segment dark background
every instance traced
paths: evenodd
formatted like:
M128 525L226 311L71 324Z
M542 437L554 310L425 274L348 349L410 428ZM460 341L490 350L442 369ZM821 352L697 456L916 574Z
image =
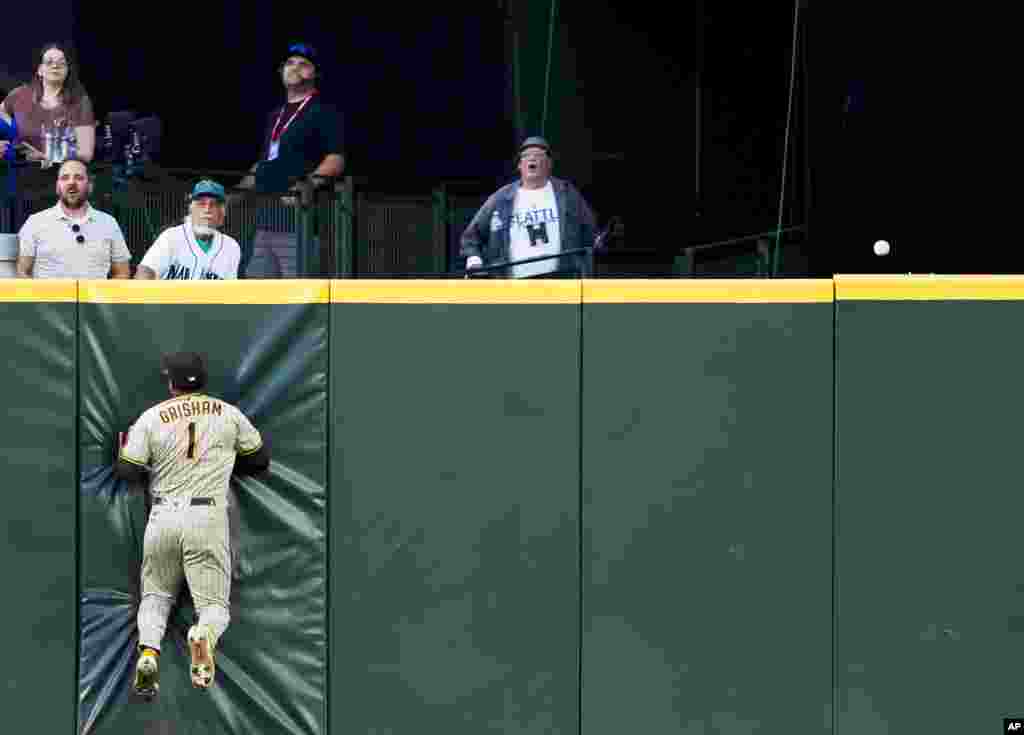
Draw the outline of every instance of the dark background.
M704 0L697 7L697 83L701 88L699 184L692 241L703 244L773 230L779 225L808 227L802 246L808 254L812 275L873 268L871 246L875 239L894 239L882 206L886 198L877 187L866 193L862 181L882 152L869 139L869 123L879 90L870 55L852 49L859 35L858 25L870 25L865 13L836 6L801 8L794 33L794 3L767 3L749 7ZM875 53L885 45L876 41Z
M697 80L702 89L700 190L697 198L693 240L707 243L788 226L807 227L801 243L811 275L911 270L917 260L908 254L894 206L902 159L900 127L909 109L898 100L905 54L913 56L914 44L891 17L870 3L798 3L767 3L749 7L704 0L697 7ZM889 240L894 250L886 259L873 255L872 246L877 239Z
M1013 108L1018 80L1014 24L1007 12L962 6L930 7L925 11L872 0L856 2L779 2L740 6L715 0L700 0L697 5L697 65L704 87L702 196L698 198L692 240L701 243L775 228L778 217L795 5L800 5L793 108L783 224L807 224L806 250L813 276L857 272L924 273L1023 273L1024 267L1017 242L1015 166L1008 164L1018 136ZM877 239L889 239L894 253L883 259L871 253Z
M35 52L45 40L72 39L80 58L80 74L101 121L110 111L127 110L160 116L165 128L159 163L167 167L246 170L257 158L267 114L283 97L277 67L288 44L298 39L313 44L320 51L324 98L338 105L346 117L346 173L369 178L375 187L418 190L446 179L474 179L487 189L514 177L512 157L520 137L540 130L516 130L507 18L519 14L522 44L521 63L535 72L522 91L524 106L538 108L544 91L536 76L548 44L547 14L539 3L493 0L454 12L438 12L434 6L365 3L356 8L330 3L246 2L231 0L199 6L159 6L116 0L99 4L62 0L48 6L45 28L24 4L9 10L7 27L26 29L8 36L0 61L0 87L23 81L34 73ZM616 101L639 67L658 63L647 32L624 18L615 2L558 1L555 64L550 85L549 137L558 139L556 174L576 181L602 217L622 212L618 189L624 167L625 128L634 112ZM608 39L614 39L614 53L609 53Z
M256 3L226 0L186 10L196 20L184 23L182 17L166 18L167 31L150 28L156 18L145 15L146 39L125 31L140 14L139 3L105 1L99 14L94 4L76 4L75 40L83 60L87 86L101 114L123 108L158 114L166 124L163 163L182 167L248 168L258 157L267 112L282 101L283 94L277 69L290 42L301 39L314 45L322 56L322 96L340 107L346 116L346 149L349 173L367 176L396 175L451 177L493 175L500 155L511 143L511 131L504 119L504 80L501 11L494 2L471 14L439 15L420 5L365 4L354 13L337 4Z
M482 180L484 189L514 176L510 154L522 132L515 129L506 17L514 8L535 7L510 0L480 4L471 12L437 13L420 5L341 8L333 4L243 3L238 0L168 11L119 0L96 5L66 0L48 7L46 29L21 5L7 11L21 32L7 35L0 68L21 79L31 70L32 50L48 37L72 37L83 60L83 78L100 115L122 108L158 114L165 122L163 165L204 169L247 169L257 154L266 113L282 99L276 67L289 40L306 39L322 51L325 95L346 113L348 172L385 185L414 187L456 177ZM994 185L968 161L1000 162L975 152L996 135L977 129L1008 115L987 113L1007 97L984 88L1011 68L987 48L1013 49L993 38L999 19L949 9L903 18L879 2L825 4L801 0L782 225L805 225L809 275L868 271L1019 272L1019 262L999 237L983 237L977 228L995 212L1017 210L967 200ZM677 15L656 17L607 0L558 2L558 60L550 104L562 121L555 173L577 182L602 218L624 214L633 198L646 215L631 244L673 249L771 230L779 220L793 41L794 2L742 6L713 0L696 2L695 38ZM694 174L694 84L703 88L701 189L694 206L680 190ZM545 54L548 30L536 12L524 33L526 54ZM893 256L879 260L870 247L880 237L893 242ZM639 163L627 173L624 156L627 137ZM527 87L522 93L529 105L544 91ZM690 62L690 37L695 39L695 62Z

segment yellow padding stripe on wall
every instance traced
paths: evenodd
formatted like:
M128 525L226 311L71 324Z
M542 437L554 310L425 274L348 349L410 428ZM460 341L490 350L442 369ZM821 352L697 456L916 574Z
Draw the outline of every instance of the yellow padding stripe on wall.
M522 303L551 304L587 303L818 303L845 300L897 301L902 300L1024 300L1024 276L875 276L842 275L829 279L649 279L535 280L329 280L153 281L0 279L0 302L41 302L197 304L299 304L303 303L508 304Z
M834 287L831 279L606 279L590 279L583 281L583 303L829 303L833 301Z
M881 301L914 300L977 300L988 301L1011 300L1024 300L1024 276L971 275L956 276L914 275L870 276L850 275L836 275L836 301L864 300Z
M580 304L581 282L577 280L505 280L459 279L437 280L332 280L331 285L331 303L398 304Z
M166 281L102 280L80 282L80 300L84 303L183 304L294 304L329 303L330 283L327 279L313 280L296 280Z
M74 302L78 300L78 281L61 279L36 280L32 279L13 279L5 278L0 280L0 302L35 302L39 303Z

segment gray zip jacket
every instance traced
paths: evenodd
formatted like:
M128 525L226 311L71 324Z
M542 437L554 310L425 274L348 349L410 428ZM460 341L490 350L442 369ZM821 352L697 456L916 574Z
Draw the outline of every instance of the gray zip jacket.
M509 260L510 232L515 197L520 185L518 180L502 187L488 198L464 231L460 239L460 255L464 257L479 256L486 265ZM561 249L565 251L593 245L596 232L596 224L593 212L578 190L567 181L553 177L548 177L554 189L558 212ZM575 259L559 258L558 271L574 268Z

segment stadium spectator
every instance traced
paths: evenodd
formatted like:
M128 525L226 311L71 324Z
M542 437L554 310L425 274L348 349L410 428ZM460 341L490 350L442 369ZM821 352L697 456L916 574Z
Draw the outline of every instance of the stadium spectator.
M52 127L58 123L73 128L76 146L73 157L85 162L92 161L95 149L95 120L91 101L79 78L77 65L71 45L59 43L47 43L34 59L35 75L33 80L12 90L1 105L5 113L16 121L19 139L18 146L29 160L42 160L46 159L43 126ZM0 144L0 157L6 147Z
M86 163L76 160L64 161L59 170L56 185L58 200L55 206L34 214L27 219L19 232L19 253L16 263L16 273L18 278L60 278L85 279L130 278L130 254L120 227L112 216L90 206L91 179Z

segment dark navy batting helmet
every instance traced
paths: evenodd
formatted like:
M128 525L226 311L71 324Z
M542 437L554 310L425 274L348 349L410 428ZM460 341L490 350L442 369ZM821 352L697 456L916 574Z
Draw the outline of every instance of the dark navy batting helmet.
M177 352L163 355L161 359L161 374L164 379L169 380L174 388L185 391L197 391L205 387L207 380L206 360L202 354L194 352Z

